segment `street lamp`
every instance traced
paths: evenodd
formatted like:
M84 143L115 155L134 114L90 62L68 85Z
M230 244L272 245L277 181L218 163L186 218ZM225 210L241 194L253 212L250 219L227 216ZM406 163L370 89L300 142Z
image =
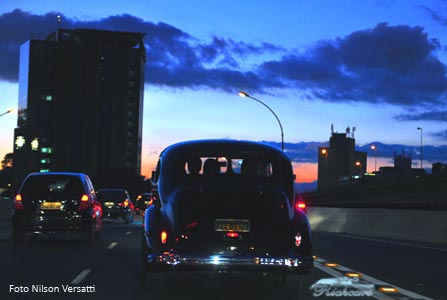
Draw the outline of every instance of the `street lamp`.
M256 98L251 96L245 92L241 91L239 93L240 98L241 97L245 97L249 98L258 102L264 106L273 114L277 121L280 127L281 133L281 149L283 152L284 148L284 137L283 128L281 123L278 117L275 113L270 107L260 100Z
M14 111L13 107L12 109L10 109L5 112L1 114L0 113L0 117L7 114L12 112L13 111Z
M423 169L423 128L419 127L417 127L417 130L420 130L420 144L421 160L421 169Z
M377 147L375 145L371 145L371 151L372 149L375 153L375 167L374 172L378 171L377 170Z

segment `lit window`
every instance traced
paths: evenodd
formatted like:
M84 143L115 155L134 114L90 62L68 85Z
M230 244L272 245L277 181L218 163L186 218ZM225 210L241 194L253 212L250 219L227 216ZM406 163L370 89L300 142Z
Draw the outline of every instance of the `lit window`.
M41 174L42 173L48 172L51 170L47 169L40 169Z
M31 143L31 150L36 151L38 150L39 146L39 142L38 138L34 138Z
M22 136L17 136L15 141L16 149L20 149L21 148L25 145L26 141L24 137Z
M51 95L47 95L45 99L47 101L52 101L52 96Z

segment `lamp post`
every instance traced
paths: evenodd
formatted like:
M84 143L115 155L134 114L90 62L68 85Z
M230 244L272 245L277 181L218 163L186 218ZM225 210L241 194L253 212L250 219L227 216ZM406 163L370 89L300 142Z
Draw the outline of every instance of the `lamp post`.
M420 150L421 154L420 158L421 160L420 165L421 163L421 169L423 169L423 128L419 127L417 127L417 130L420 130Z
M14 109L10 109L5 112L1 114L0 113L0 117L12 112L13 110L14 112Z
M375 165L374 172L378 171L377 170L377 147L375 145L371 145L371 151L372 149L375 153Z
M240 98L241 97L246 97L258 102L264 106L273 114L277 121L279 125L281 132L281 150L284 151L284 137L283 128L281 123L278 117L275 113L270 107L260 100L254 97L249 95L248 93L241 91L239 93Z

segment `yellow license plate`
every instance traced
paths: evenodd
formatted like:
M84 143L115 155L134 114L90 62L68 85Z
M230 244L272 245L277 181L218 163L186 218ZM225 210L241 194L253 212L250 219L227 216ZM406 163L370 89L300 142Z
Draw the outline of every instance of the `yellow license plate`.
M46 210L60 210L62 205L61 202L43 202L41 205L41 209Z
M250 232L250 220L232 219L216 219L215 222L215 230L217 231L230 232L228 231L245 232Z
M105 202L104 205L109 208L112 208L113 207L115 203L113 202Z

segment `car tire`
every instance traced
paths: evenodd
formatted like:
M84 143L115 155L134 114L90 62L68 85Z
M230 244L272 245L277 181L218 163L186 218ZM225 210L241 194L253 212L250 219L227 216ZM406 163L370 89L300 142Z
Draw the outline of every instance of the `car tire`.
M24 231L20 230L13 230L12 233L12 239L14 243L19 244L25 242L25 235Z

